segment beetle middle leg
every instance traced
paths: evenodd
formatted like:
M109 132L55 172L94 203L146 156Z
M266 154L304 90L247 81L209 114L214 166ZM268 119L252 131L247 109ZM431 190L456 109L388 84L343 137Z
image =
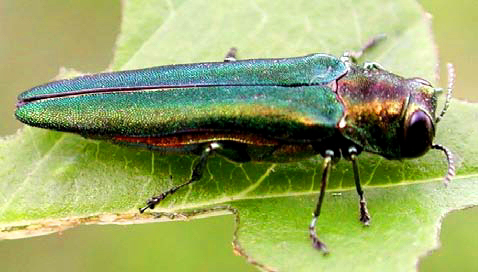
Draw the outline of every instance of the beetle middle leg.
M323 242L321 242L317 235L316 230L316 226L319 215L320 217L321 208L325 194L325 191L331 167L333 162L334 152L331 150L326 150L325 152L323 168L320 191L317 202L315 210L313 214L313 218L309 226L309 236L312 241L313 247L321 251L325 254L329 254L326 246Z
M214 150L222 148L221 144L214 142L206 146L206 148L202 152L198 161L194 167L191 177L188 181L182 184L176 186L164 192L159 195L151 197L147 202L147 205L144 207L139 209L140 213L142 213L149 208L149 209L153 209L158 204L169 195L173 194L177 191L183 187L193 183L194 182L200 180L206 167L207 160Z
M349 155L349 159L351 160L353 168L356 188L357 193L359 196L359 220L367 227L370 223L371 218L367 208L367 206L365 198L364 193L361 187L360 178L357 159L358 152L356 148L352 146L353 147L350 147L348 151Z
M353 63L357 63L358 60L365 52L374 47L379 43L384 40L385 40L386 36L385 34L380 34L371 38L360 50L356 51L348 51L343 54L342 58L346 58L349 61Z
M237 60L237 55L236 57L237 52L237 48L233 47L232 48L231 47L225 56L224 61L225 62L233 62Z

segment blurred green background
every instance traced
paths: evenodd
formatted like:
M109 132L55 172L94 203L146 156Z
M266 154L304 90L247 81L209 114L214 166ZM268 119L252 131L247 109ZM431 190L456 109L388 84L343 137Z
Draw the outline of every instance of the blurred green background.
M211 271L227 270L238 271L255 271L241 258L233 255L231 244L234 225L232 215L184 222L122 226L84 226L57 234L27 239L0 242L0 271L116 271L120 270ZM22 125L13 118L16 95L27 88L49 81L57 74L60 67L74 68L80 71L98 72L106 69L111 60L116 36L119 31L121 9L119 0L84 0L80 1L52 0L33 1L23 0L0 0L0 91L2 95L0 111L0 135L12 134ZM433 29L439 49L441 64L441 86L446 86L446 72L444 66L447 61L456 65L457 77L454 97L478 103L478 92L474 92L474 64L478 62L478 36L476 32L478 21L473 19L478 9L478 2L472 0L452 1L422 0L423 7L433 16ZM451 213L445 218L440 237L442 248L425 257L419 265L419 271L447 271L454 269L461 271L478 271L478 207Z

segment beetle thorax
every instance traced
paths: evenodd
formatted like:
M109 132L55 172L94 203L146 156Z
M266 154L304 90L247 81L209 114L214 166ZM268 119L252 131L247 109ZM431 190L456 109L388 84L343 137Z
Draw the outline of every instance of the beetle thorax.
M402 136L402 128L403 118L410 94L410 91L406 88L405 79L401 77L380 69L366 69L353 65L347 75L338 80L337 89L338 96L344 105L345 110L344 115L338 126L344 136L350 140L363 147L365 151L376 153L388 158L393 158L400 154L400 148L397 144Z

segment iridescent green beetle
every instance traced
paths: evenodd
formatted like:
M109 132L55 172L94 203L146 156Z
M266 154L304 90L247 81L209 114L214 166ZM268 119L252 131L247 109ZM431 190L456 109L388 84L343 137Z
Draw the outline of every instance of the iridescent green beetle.
M454 79L453 69L450 65L448 94L444 109L439 116L435 116L439 90L423 79L415 78L407 79L386 71L377 63L367 63L363 66L356 65L355 61L367 49L374 45L378 39L374 39L359 52L345 54L340 59L323 53L294 58L235 60L235 50L229 51L224 62L161 66L138 70L96 74L52 82L32 88L19 96L15 114L19 120L29 125L61 131L77 133L89 138L109 140L115 143L144 147L164 153L197 154L200 158L195 166L190 180L151 198L140 212L153 208L162 200L179 189L200 179L209 156L215 152L235 162L287 162L301 160L319 154L324 157L323 173L319 197L309 229L314 247L327 253L326 245L318 239L315 230L331 166L342 157L352 161L356 187L359 197L360 221L368 226L370 219L358 173L357 156L363 151L374 153L389 159L417 158L432 148L444 151L448 160L448 171L444 182L449 181L454 174L452 154L447 148L433 143L436 125L448 108Z

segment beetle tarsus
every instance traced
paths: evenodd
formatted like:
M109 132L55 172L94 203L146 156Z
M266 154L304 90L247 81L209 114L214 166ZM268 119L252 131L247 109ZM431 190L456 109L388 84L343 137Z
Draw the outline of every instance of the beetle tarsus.
M176 190L172 191L173 190L169 190L157 196L155 196L151 198L147 201L147 205L144 207L139 209L140 213L142 213L148 209L152 209L164 199L166 198L166 196L175 192L177 189L175 187L171 189L176 189Z
M181 188L201 179L204 170L206 166L207 160L208 158L215 149L221 148L221 144L214 142L208 145L203 151L198 161L193 170L190 180L184 183L174 187L160 194L161 195L151 197L147 202L147 205L144 207L139 209L140 213L142 213L148 209L152 209L168 196L173 194Z
M359 219L361 223L362 222L364 226L369 226L371 218L369 213L367 207L365 199L362 200L361 199L359 203L360 215Z
M314 216L314 217L309 227L309 235L312 242L312 246L316 249L320 251L325 255L329 254L329 252L325 244L319 240L317 235L316 232L316 222L318 218Z
M364 194L364 192L361 187L358 165L357 157L358 153L357 149L353 146L351 147L350 147L348 151L353 168L354 173L354 177L356 188L357 193L359 196L359 221L363 223L364 226L369 226L371 218L371 217L368 211L367 206L366 200Z
M326 150L325 154L322 177L320 191L317 202L315 212L314 210L313 216L314 216L309 226L309 236L312 242L313 247L324 253L325 256L328 252L326 245L322 242L320 240L317 235L316 230L316 225L318 218L320 214L322 204L325 194L326 185L328 180L329 174L332 164L332 159L335 153L331 150Z

